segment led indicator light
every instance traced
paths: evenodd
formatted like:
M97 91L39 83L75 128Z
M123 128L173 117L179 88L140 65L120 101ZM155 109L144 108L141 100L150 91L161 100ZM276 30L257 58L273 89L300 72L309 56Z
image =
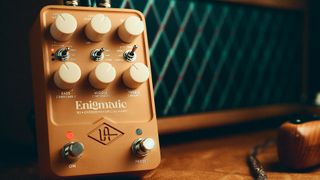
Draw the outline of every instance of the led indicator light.
M142 135L143 132L142 129L138 128L137 130L136 128L136 134L138 135Z
M71 139L73 139L74 135L72 131L68 131L66 134L66 138L70 140Z

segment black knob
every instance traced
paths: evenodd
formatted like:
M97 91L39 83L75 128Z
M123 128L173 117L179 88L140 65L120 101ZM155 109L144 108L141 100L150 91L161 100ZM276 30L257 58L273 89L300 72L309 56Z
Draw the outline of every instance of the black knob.
M68 161L74 162L75 161L80 160L78 159L82 156L84 149L84 145L82 143L78 142L72 142L65 145L62 150L62 157Z

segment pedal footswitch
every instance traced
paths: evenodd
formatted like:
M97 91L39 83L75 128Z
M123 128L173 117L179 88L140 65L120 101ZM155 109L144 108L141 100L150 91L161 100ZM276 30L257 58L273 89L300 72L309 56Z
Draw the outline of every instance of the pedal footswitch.
M147 156L150 151L154 148L155 144L154 140L151 138L140 138L136 140L135 140L132 145L132 151L136 156L141 157Z
M82 155L84 151L84 145L82 143L78 142L73 142L66 144L63 148L61 154L62 152L62 157L66 160L70 162L74 162L78 160L79 160Z

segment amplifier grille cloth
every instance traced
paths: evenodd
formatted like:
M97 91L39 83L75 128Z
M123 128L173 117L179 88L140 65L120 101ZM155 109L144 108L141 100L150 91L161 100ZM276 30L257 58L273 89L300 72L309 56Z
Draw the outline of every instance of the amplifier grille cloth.
M138 9L145 14L147 21L150 51L151 55L153 79L157 112L160 117L248 107L276 104L293 103L298 103L301 97L303 32L303 13L295 10L278 10L245 5L205 1L171 0L118 0L113 2L113 7Z

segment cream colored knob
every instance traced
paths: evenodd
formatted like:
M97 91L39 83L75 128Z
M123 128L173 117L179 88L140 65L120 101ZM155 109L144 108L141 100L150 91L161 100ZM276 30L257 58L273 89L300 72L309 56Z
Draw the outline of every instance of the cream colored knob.
M71 62L65 62L59 67L58 71L55 72L54 77L54 81L57 87L61 88L59 89L67 90L72 89L79 80L81 76L81 70L79 66L75 63Z
M150 75L148 67L142 63L134 63L129 69L124 72L122 78L124 83L128 88L132 88L133 89L137 88L142 84L147 81Z
M97 89L105 89L109 83L110 83L115 79L116 75L116 71L114 67L109 63L104 62L97 65L97 66L89 75L89 81L92 86Z
M86 26L85 29L85 33L88 39L89 39L96 42L101 41L106 34L110 31L112 25L110 19L106 16L102 14L96 14Z
M144 31L144 24L142 20L135 16L131 16L127 18L119 28L118 30L118 34L121 40L127 43L130 43Z
M58 14L54 22L51 26L50 28L50 32L53 38L58 41L67 41L71 38L77 27L77 21L73 15L66 13L60 13L62 14Z

